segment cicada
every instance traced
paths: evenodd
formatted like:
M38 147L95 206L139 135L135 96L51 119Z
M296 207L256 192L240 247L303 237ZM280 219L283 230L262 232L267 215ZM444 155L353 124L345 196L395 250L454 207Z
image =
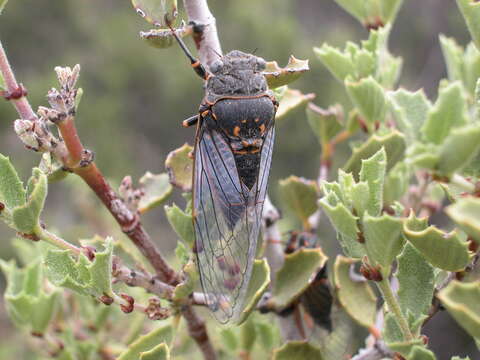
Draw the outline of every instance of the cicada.
M213 62L207 71L201 63L193 57L181 39L171 30L173 34L189 59L194 70L205 82L205 95L200 105L198 114L184 121L184 126L196 125L193 182L193 218L195 233L195 250L201 283L209 307L218 321L224 323L236 320L243 311L248 286L252 271L261 224L262 210L266 194L275 134L274 121L278 104L273 94L268 88L266 79L262 72L266 67L265 59L236 50L232 51Z

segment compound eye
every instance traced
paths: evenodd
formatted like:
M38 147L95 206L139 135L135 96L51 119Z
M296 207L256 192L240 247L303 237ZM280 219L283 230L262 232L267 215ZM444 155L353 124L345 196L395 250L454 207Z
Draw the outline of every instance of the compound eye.
M266 62L263 58L257 57L256 61L257 69L260 71L265 69L266 67Z
M223 67L224 63L219 59L216 59L210 66L210 71L215 74L219 72L220 72Z

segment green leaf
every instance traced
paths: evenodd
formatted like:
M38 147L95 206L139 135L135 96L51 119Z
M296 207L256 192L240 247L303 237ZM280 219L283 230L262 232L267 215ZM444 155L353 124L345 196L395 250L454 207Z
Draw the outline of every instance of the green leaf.
M312 345L308 342L302 341L289 341L279 348L275 349L274 348L272 360L298 360L302 359L309 360L322 360L323 358L320 349Z
M370 192L369 201L367 208L368 213L375 216L379 215L383 207L383 187L387 163L386 153L384 148L381 148L378 152L371 157L365 160L362 160L362 164L359 176L360 180L368 183Z
M350 78L345 79L345 84L347 92L354 106L357 107L359 112L366 124L370 132L373 132L376 123L382 123L386 114L387 106L385 94L383 89L373 77L369 76L356 82Z
M478 198L469 197L460 199L456 202L445 209L445 211L461 229L469 235L473 237L477 242L480 242L480 219L478 215L480 212L480 199Z
M255 309L256 305L268 287L270 283L270 269L268 264L265 259L260 260L256 259L253 265L252 273L246 294L245 298L244 307L242 312L237 320L237 324L243 323L248 317L251 312Z
M187 299L188 297L193 291L197 283L199 278L198 271L194 262L190 261L184 266L183 271L185 278L183 282L176 286L172 298L173 301L181 301Z
M25 204L15 207L12 212L12 216L14 225L18 231L25 233L33 233L34 229L39 223L39 218L44 205L47 194L47 177L40 169L34 168L32 172L32 176L29 180L27 187L27 201Z
M63 164L54 157L52 153L48 152L42 154L42 157L38 167L41 171L47 175L49 185L50 184L62 180L68 176L69 172L64 170Z
M334 304L332 308L332 314L331 314L334 325L332 331L322 339L322 345L321 349L323 357L328 360L347 359L365 345L363 340L367 334L367 330L356 323L344 310L341 306Z
M85 255L81 254L76 262L74 261L69 250L49 250L45 258L44 263L46 267L46 272L49 279L55 285L68 288L82 295L89 295L99 297L106 295L112 297L114 296L111 284L113 241L110 237L105 240L105 250L95 252L95 258L92 263L87 259Z
M294 176L289 176L291 177L279 181L279 190L287 209L297 216L303 224L307 223L309 217L318 209L317 201L318 195L316 185L313 181L308 180Z
M4 156L0 154L0 200L8 209L12 209L18 206L25 204L26 199L25 191L16 171L9 160L9 158Z
M267 62L266 67L263 73L267 81L269 89L274 89L288 84L298 79L302 75L309 70L308 60L300 60L291 55L287 64L284 68L279 67L276 61Z
M386 21L387 22L393 22L400 8L403 3L403 0L390 0L388 1L384 1L380 2L380 6L382 7L382 13L383 17Z
M396 276L399 282L398 299L401 309L406 317L410 311L414 318L418 318L423 315L427 315L431 305L435 284L434 285L435 274L434 269L424 258L411 244L407 244L398 258L398 267L396 272Z
M177 42L170 29L152 29L145 32L141 31L140 36L147 44L153 47L161 49L170 47ZM190 28L186 26L181 27L176 29L175 30L176 35L181 38L191 34Z
M337 256L334 266L334 271L335 283L337 290L338 299L345 310L358 324L368 328L374 326L376 315L376 297L371 288L366 281L359 281L351 278L351 268L359 261L341 256Z
M412 211L409 218L404 224L404 234L408 241L434 266L447 271L461 271L469 262L471 257L468 248L468 243L462 240L455 231L448 233L443 232L434 226L427 227L424 225L419 225L421 222L426 223L426 219L417 219Z
M259 343L260 343L265 351L270 351L274 345L275 336L274 331L274 325L270 323L256 322L255 321L256 331L257 335Z
M440 175L449 176L466 166L470 161L474 159L480 148L480 124L477 123L460 128L452 129L449 135L444 140L439 149L439 160L436 169Z
M182 265L186 265L188 262L190 258L190 253L185 246L183 242L181 242L177 241L177 245L175 249L175 255L176 257Z
M435 169L439 161L439 149L440 145L436 145L429 143L425 144L417 142L408 148L407 153L407 164L418 167L428 169Z
M191 146L186 143L183 146L169 153L166 160L165 165L169 176L170 182L173 186L180 188L182 191L187 192L191 191L192 187L193 161L189 154L194 150Z
M395 316L390 312L385 314L384 323L384 327L382 333L382 337L387 344L403 342L404 338L402 331L397 321Z
M147 334L140 337L134 342L128 346L127 350L124 351L118 358L118 360L138 360L141 355L146 352L155 349L159 344L166 343L170 343L173 335L173 331L171 325L166 325L158 328L152 331Z
M457 0L457 4L465 20L471 36L475 43L478 49L480 50L480 23L478 19L480 18L480 4L475 0Z
M349 76L353 77L356 76L356 71L355 64L352 58L352 53L346 51L342 52L342 51L336 48L329 46L328 44L324 43L321 48L314 47L314 52L327 69L342 83Z
M468 283L464 283L454 280L445 288L439 292L438 297L449 312L462 327L472 336L477 339L480 339L480 282L478 281Z
M139 360L166 360L170 359L170 352L168 347L165 343L161 343L150 350L148 351L142 352L141 351Z
M272 292L272 299L269 299L275 307L279 309L284 308L301 295L308 286L310 281L312 281L316 274L325 264L327 258L319 248L311 249L302 248L293 253L285 255L285 260L283 265L276 274L276 280Z
M168 20L173 22L177 16L177 0L131 0L133 6L139 15L143 17L146 21L156 26L166 27L168 25L165 20L167 16Z
M0 15L2 14L5 7L8 1L9 0L1 0L0 3Z
M233 329L234 328L224 328L220 330L220 335L222 342L225 346L229 352L235 352L238 346L238 343L236 335Z
M167 218L170 224L174 230L177 235L182 239L189 248L193 248L195 238L193 224L193 220L191 214L188 214L177 207L174 203L172 206L165 206L165 210Z
M241 351L246 353L250 353L256 341L257 335L254 321L250 318L240 326L240 347Z
M467 124L468 120L466 98L462 86L460 82L454 82L446 86L439 88L439 95L435 104L429 112L428 117L421 130L424 136L425 140L440 145L449 134L453 128Z
M169 177L166 173L158 174L153 174L149 172L146 172L139 181L145 194L141 198L139 204L138 209L142 214L160 205L167 200L172 193L173 189L169 182Z
M317 138L321 146L325 147L343 127L341 122L343 118L343 109L341 105L337 104L326 109L323 109L311 103L306 109L307 119L309 124Z
M367 182L358 182L360 183L353 184L350 191L350 195L352 202L353 207L355 210L359 218L363 217L364 212L366 211L369 203L369 197L370 191L369 186Z
M354 80L358 80L372 76L385 88L390 88L394 86L400 74L402 63L401 58L396 58L392 56L388 50L387 44L391 26L387 25L376 30L370 30L368 41L362 41L361 47L351 42L347 42L346 48L342 51L332 47L327 44L323 44L321 48L315 48L313 49L318 58L337 79L343 83L348 78Z
M288 87L284 94L279 103L279 106L275 118L277 120L282 118L295 109L299 108L306 105L310 101L316 96L312 93L304 94L298 90L289 88Z
M384 190L384 205L392 205L396 201L400 200L401 197L405 194L408 189L410 182L411 173L409 168L405 162L398 162L388 173L385 179Z
M358 217L355 216L331 193L327 194L324 184L324 192L326 195L319 202L338 234L342 246L347 256L351 257L360 258L366 253L362 245L357 240L359 229L357 223Z
M415 92L410 92L402 88L396 91L388 93L388 97L393 108L396 122L399 128L407 137L411 141L419 137L420 130L425 122L432 105L425 95L423 88Z
M351 15L357 19L360 23L364 24L367 22L367 18L369 14L367 12L368 7L364 4L369 1L361 0L335 0L335 2Z
M42 289L43 279L43 273L39 262L35 261L31 263L23 269L19 269L12 260L7 263L0 259L0 268L4 273L7 280L7 288L4 295L6 308L9 315L12 320L17 326L25 328L29 331L38 335L44 334L51 320L54 316L60 299L58 291L54 291L47 293Z
M407 354L408 359L415 360L436 360L436 357L433 352L427 349L422 345L416 345L414 346L413 346L408 355Z
M447 68L448 76L450 81L461 81L472 98L475 93L476 82L480 75L480 53L473 43L468 44L465 50L460 46L456 42L453 38L448 38L440 34L440 41Z
M355 178L357 179L362 165L362 160L369 158L383 148L385 149L387 160L387 171L391 169L397 162L404 159L406 146L405 136L396 130L394 130L383 135L378 134L374 134L364 143L354 149L352 155L343 168L345 172L352 172Z
M382 266L382 270L384 277L389 275L391 266L396 257L401 251L404 245L404 241L402 232L403 228L403 223L402 219L392 217L385 214L379 217L373 217L366 213L363 219L363 225L365 240L365 244L368 256L369 262L375 266L378 264Z

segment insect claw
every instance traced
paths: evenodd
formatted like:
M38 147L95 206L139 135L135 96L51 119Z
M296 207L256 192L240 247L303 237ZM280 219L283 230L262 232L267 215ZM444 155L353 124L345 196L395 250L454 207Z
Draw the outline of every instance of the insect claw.
M194 158L194 151L191 151L187 154L188 158L189 158L193 160Z

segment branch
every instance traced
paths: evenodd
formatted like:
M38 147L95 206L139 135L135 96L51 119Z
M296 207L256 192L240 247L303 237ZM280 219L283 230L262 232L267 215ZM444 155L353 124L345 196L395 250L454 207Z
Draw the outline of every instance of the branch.
M354 356L351 360L379 360L387 358L393 359L395 354L389 350L383 341L377 340L374 344L374 346L366 349L362 349L358 354Z
M192 336L201 350L203 354L205 359L209 360L213 360L217 359L216 353L209 338L205 323L197 314L194 310L192 306L185 306L182 310L182 314L186 321L190 336Z
M219 55L221 56L222 52L221 46L218 37L215 18L210 11L206 0L184 0L184 6L189 20L205 26L201 39L196 42L199 58L202 64L208 68L214 60L218 59Z
M20 90L18 97L14 97L10 98L13 105L16 109L22 119L32 119L37 118L31 107L26 97L26 91L21 84L19 85L16 80L15 76L10 65L4 49L2 44L0 41L0 70L4 79L6 87L7 93L4 95L10 95Z

